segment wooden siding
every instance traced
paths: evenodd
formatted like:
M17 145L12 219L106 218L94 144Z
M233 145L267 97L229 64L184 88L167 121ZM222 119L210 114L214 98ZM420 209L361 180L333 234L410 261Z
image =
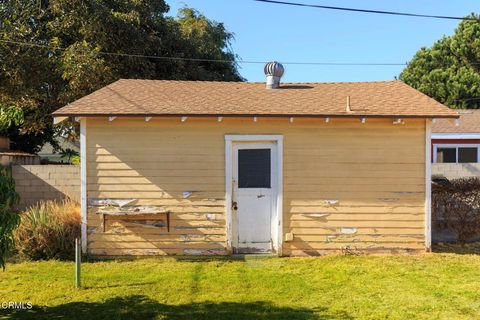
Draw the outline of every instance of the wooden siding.
M147 122L142 119L126 119L118 118L111 122L106 119L88 118L87 123L87 194L89 199L110 198L135 199L128 206L156 206L170 212L170 232L165 226L166 215L134 215L126 217L106 216L99 214L103 209L93 206L88 209L88 250L90 254L114 256L172 254L226 254L224 163L225 159L224 134L282 134L284 138L284 152L283 233L294 233L293 241L283 243L283 255L314 255L337 251L402 252L424 250L425 206L425 123L423 119L409 120L403 125L392 125L392 119L368 119L364 125L357 119L332 119L328 124L321 119L296 119L292 124L285 118L260 119L255 123L252 119L226 118L219 122L214 118L189 118L183 124L179 118L154 118ZM339 201L332 205L327 200ZM192 192L186 198L184 192Z

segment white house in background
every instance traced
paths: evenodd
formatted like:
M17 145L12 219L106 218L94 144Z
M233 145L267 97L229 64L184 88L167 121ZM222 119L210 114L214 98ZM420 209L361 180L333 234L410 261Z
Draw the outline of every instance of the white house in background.
M436 119L432 125L432 174L437 175L444 176L449 179L476 176L480 176L480 110L462 110L458 112L460 116L459 120L449 119Z

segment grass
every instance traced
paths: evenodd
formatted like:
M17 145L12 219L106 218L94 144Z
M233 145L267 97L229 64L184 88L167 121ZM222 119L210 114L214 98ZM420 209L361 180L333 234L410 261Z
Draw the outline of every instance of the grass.
M0 308L0 319L229 319L474 319L480 317L480 255L426 254L417 256L333 256L309 258L257 258L229 259L225 258L196 260L165 258L124 261L89 262L82 265L83 289L74 289L73 263L54 261L16 263L7 265L7 270L0 273L0 301L31 302L35 307L31 310L12 310Z

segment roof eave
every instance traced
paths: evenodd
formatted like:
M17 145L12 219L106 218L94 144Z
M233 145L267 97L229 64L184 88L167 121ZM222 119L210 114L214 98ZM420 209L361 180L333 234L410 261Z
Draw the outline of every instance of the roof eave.
M337 118L356 118L360 117L371 118L426 118L431 119L436 118L459 119L459 114L445 114L412 115L404 114L363 114L359 113L343 114L327 114L329 113L321 114L192 114L186 113L172 114L150 113L133 113L129 114L121 113L123 114L109 113L102 114L94 113L67 113L61 112L59 113L55 112L51 115L55 117L120 117L125 118L132 117L180 117L184 116L193 117L279 117L316 118L324 117Z

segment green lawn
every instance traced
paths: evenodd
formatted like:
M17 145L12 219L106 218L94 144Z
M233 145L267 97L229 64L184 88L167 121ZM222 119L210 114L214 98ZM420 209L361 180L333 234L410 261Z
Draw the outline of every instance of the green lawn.
M109 261L84 263L82 267L84 288L78 290L73 287L73 263L52 261L9 264L5 272L0 272L0 301L33 302L34 308L29 311L16 311L0 309L0 319L362 319L480 319L480 255L427 254L416 256L335 256L308 258L260 258L191 260L169 258L149 259L130 261Z

